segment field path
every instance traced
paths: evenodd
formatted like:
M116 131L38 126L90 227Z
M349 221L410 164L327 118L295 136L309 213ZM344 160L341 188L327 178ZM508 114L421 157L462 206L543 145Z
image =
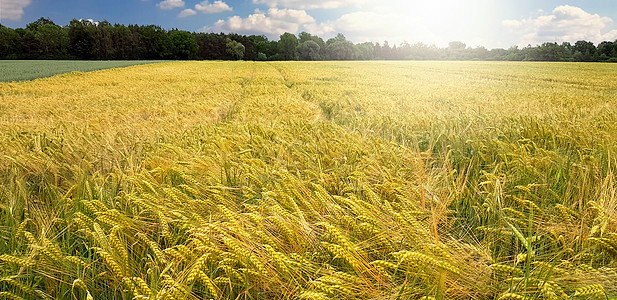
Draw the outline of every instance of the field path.
M288 82L280 71L270 63L254 62L249 64L250 72L250 76L239 78L242 89L242 94L237 99L226 120L233 121L266 124L271 124L282 121L297 121L301 120L306 121L319 120L321 113L320 108L314 103L307 101L296 91L292 89L288 86Z

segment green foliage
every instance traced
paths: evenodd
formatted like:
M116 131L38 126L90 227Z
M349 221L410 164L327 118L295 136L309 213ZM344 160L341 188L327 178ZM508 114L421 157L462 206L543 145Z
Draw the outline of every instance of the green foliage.
M129 26L130 30L137 33L137 39L134 43L135 47L135 55L141 59L168 59L172 53L171 45L169 37L169 33L164 30L159 26L153 25L148 25L146 26ZM184 50L177 50L175 53L181 55L185 52L190 55L191 51L191 42L186 40L186 35L182 34L178 34L177 41L179 45L186 45L189 47Z
M329 59L336 60L352 60L356 58L355 48L353 43L347 40L342 34L339 34L334 38L329 39L326 43L326 52Z
M93 31L96 31L96 26L90 22L86 20L78 21L80 20L72 19L69 25L68 33L70 41L70 50L71 54L77 57L84 59L92 59L95 52L93 48L94 44L94 36Z
M238 60L243 58L244 56L245 50L245 46L242 44L236 41L230 40L232 39L227 39L226 48L227 53L231 55L234 59ZM259 53L262 54L264 53ZM266 59L261 59L264 60Z
M257 60L262 61L264 61L268 59L267 55L265 53L261 52L259 52L258 55Z
M320 52L320 46L315 42L311 40L307 40L309 41L302 42L299 47L298 50L300 60L305 60L312 61L319 60L321 59Z
M279 45L279 52L278 52L281 56L283 60L298 60L298 54L297 49L298 45L298 41L297 37L293 34L286 32L280 36Z
M20 36L12 29L4 26L0 24L0 57L6 57L14 53L15 53L16 42Z
M53 24L45 24L38 27L34 36L39 41L41 49L40 55L44 57L52 57L55 55L66 56L68 47L70 41L68 31L57 25Z
M319 58L323 60L326 56L325 52L326 44L322 38L318 36L310 34L306 32L302 32L298 34L299 44L301 45L306 42L311 41L315 42L319 47Z
M171 45L172 50L173 48L172 56L177 59L194 59L199 49L196 41L193 35L186 31L173 31L169 34L169 38Z
M592 42L586 41L578 41L573 45L572 49L574 53L574 57L576 61L597 61L597 50L595 46Z

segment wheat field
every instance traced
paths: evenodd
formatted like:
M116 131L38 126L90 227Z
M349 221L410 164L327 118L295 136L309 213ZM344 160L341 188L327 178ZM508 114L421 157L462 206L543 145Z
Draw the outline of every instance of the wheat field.
M612 299L617 297L617 207L615 175L617 140L617 81L617 70L608 64L572 63L430 62L171 62L83 73L71 73L25 82L0 84L0 298L15 299Z

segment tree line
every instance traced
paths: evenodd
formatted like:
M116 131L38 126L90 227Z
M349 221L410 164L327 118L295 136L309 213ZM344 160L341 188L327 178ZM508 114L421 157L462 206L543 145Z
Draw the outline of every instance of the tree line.
M578 41L573 44L566 42L560 44L547 42L540 45L521 48L514 46L508 49L487 49L483 47L472 48L461 42L456 41L443 48L421 43L411 44L404 42L399 45L390 45L387 41L382 44L370 42L355 44L348 40L341 34L324 41L321 37L304 32L297 35L289 33L283 33L278 41L271 41L262 35L243 35L232 33L198 33L179 30L166 30L156 25L133 25L111 24L107 21L97 22L73 19L68 26L59 26L49 19L41 18L23 28L11 29L0 24L0 59L73 59L96 60L183 60L187 59L214 60L370 60L378 59L391 60L493 60L526 61L594 61L617 62L617 42L605 41L597 45L588 41Z

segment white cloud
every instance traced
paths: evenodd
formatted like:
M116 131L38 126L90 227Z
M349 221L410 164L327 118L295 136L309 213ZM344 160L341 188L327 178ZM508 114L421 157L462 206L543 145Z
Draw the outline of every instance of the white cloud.
M99 24L99 22L96 22L92 19L81 19L80 17L79 21L82 22L86 21L94 25L98 26Z
M20 21L24 13L24 8L28 6L31 2L31 0L0 0L0 21L8 20L15 21Z
M320 36L325 39L334 36L338 33L342 33L350 40L357 43L369 41L374 42L382 42L386 40L393 44L399 44L406 40L414 39L418 41L433 41L439 37L432 33L426 26L407 16L393 12L387 13L379 13L371 11L359 11L345 14L333 21L319 23L304 10L271 8L266 12L258 10L245 18L238 16L231 17L226 20L219 20L212 26L207 26L201 29L207 32L233 32L243 34L263 34L272 39L278 39L281 34L288 32L296 34L303 31Z
M603 35L603 41L616 41L617 39L617 30L613 30Z
M270 7L282 7L300 9L332 9L347 6L356 2L360 2L362 1L344 0L315 0L311 1L301 0L253 0L253 3L258 4L264 4Z
M502 26L509 29L513 29L520 28L522 25L523 27L523 22L516 20L503 20L502 22Z
M315 19L309 15L304 10L286 9L271 8L266 12L257 10L252 14L245 18L238 16L231 17L226 20L219 20L211 27L204 27L202 31L219 32L231 32L243 34L263 34L272 38L276 38L286 32L297 33L302 26L308 24L315 24Z
M177 17L185 17L192 16L197 14L197 12L192 9L185 9L177 15L179 16Z
M317 35L323 37L328 35L332 35L336 30L334 26L334 22L325 22L323 23L313 23L305 24L304 27L305 31L314 35Z
M606 40L614 40L617 36L617 30L605 31L613 22L611 18L589 13L578 7L567 5L562 5L557 7L549 14L523 20L506 20L502 21L502 25L508 29L521 35L519 46L524 46L529 44L534 45L546 42L575 42L579 40L584 40L596 43Z
M308 23L315 22L315 19L309 15L308 15L306 11L302 10L288 9L284 9L270 8L268 11L268 15L273 19L291 23L304 24Z
M356 43L368 41L377 42L388 41L390 45L399 44L405 41L412 43L420 42L442 46L447 46L449 41L461 40L471 45L481 42L480 37L487 36L486 31L495 26L488 25L493 19L496 4L494 0L471 0L467 1L453 0L408 1L394 0L364 1L356 0L352 5L357 9L341 16L337 19L325 23L305 26L311 33L318 34L329 29L332 36L339 32L344 34L348 39Z
M232 9L229 5L222 1L218 1L218 0L211 3L207 0L195 5L195 10L199 11L203 13L208 14L219 13L227 11L231 11Z
M335 21L317 24L308 24L304 26L307 32L325 37L343 33L350 40L356 43L363 42L382 42L386 40L391 44L399 44L406 40L414 39L421 40L434 40L434 38L426 26L415 21L411 18L407 18L399 14L393 13L379 13L371 11L358 11L343 15Z
M352 32L356 31L361 32L377 32L382 33L395 29L389 26L397 21L398 17L394 15L381 14L377 13L359 11L342 15L335 23L337 29L348 32Z
M492 0L474 0L466 1L448 0L412 1L390 0L317 0L313 1L299 0L252 0L253 3L271 6L266 10L257 10L249 15L238 15L220 20L201 30L219 32L235 32L243 34L263 34L272 39L278 39L279 35L285 32L297 33L304 31L321 36L326 39L342 32L348 39L356 43L368 41L379 42L387 41L392 45L406 41L412 44L418 42L445 47L451 41L461 40L471 47L482 45L490 48L505 47L518 43L522 46L550 41L566 41L575 42L583 39L597 43L604 40L617 40L617 30L611 24L613 20L605 16L587 12L580 8L566 5L560 6L551 11L532 11L528 19L499 20L494 13L500 6ZM311 9L337 7L346 6L351 9L341 15L318 22L310 15Z
M184 1L180 0L165 0L157 4L158 7L164 10L170 10L175 8L184 7L185 4Z

